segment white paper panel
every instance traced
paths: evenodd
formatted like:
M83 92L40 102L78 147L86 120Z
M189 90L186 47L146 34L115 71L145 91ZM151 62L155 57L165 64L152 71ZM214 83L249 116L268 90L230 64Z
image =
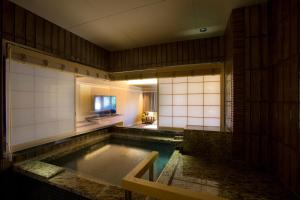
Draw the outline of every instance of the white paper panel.
M173 106L173 116L187 116L187 107L185 106Z
M173 83L186 83L187 81L187 77L177 77L173 78Z
M11 139L12 139L12 144L19 144L24 142L25 141L31 141L35 140L35 125L28 125L26 126L12 127L11 132L14 134Z
M172 117L164 117L160 116L159 119L159 126L166 127L172 127Z
M11 72L21 74L34 75L34 67L31 65L24 63L16 62L12 61L11 70Z
M204 122L202 121L205 119L201 118L196 118L188 117L188 125L195 126L203 126Z
M34 124L35 120L34 115L34 111L31 109L13 109L11 113L13 127L21 126L25 126Z
M173 105L187 105L187 95L173 95Z
M214 118L204 118L204 126L216 126L216 127L220 126L220 119Z
M162 94L172 94L172 84L159 84L159 93Z
M188 105L203 105L203 94L190 94L192 95L188 95Z
M219 118L220 116L220 106L204 106L204 117L214 117Z
M11 120L11 127L9 127L11 133L12 145L22 144L36 140L52 138L56 136L64 134L67 132L74 132L74 119L75 115L74 108L75 103L74 96L74 74L61 72L60 71L30 64L26 64L13 61L11 63L11 71L9 75L11 85L10 90L11 101L10 110L11 116L7 117ZM59 120L65 120L62 122Z
M188 123L189 125L206 126L219 126L220 122L219 117L220 119L220 94L221 90L220 85L220 75L207 75L205 76L194 76L184 77L168 78L160 79L158 83L170 83L166 86L160 86L160 105L169 105L168 107L164 106L160 106L160 115L166 114L172 116L173 116L173 127L185 127ZM167 93L172 94L172 100L168 95L162 95ZM203 121L206 120L206 123Z
M203 82L203 76L189 76L188 78L188 82Z
M204 85L204 93L220 93L220 82L205 82Z
M204 81L215 81L220 82L220 75L208 75L204 76Z
M12 103L11 101L12 107L13 109L22 108L33 108L34 106L34 97L33 92L28 92L16 91L12 91L11 93L12 99Z
M188 83L188 92L189 94L194 93L203 93L203 83Z
M187 125L187 118L185 117L173 117L173 127L180 128L185 128Z
M69 120L62 120L58 122L58 131L63 133L70 132L74 129L74 123L73 118L71 121L71 119Z
M187 83L175 83L177 84L173 84L173 94L187 94Z
M11 84L11 89L17 91L30 92L34 91L34 80L32 75L28 75L12 73L10 74Z
M204 105L220 105L220 94L205 94L204 97Z
M162 116L160 115L165 116L172 116L172 106L159 106L159 115Z
M159 78L159 83L172 83L172 78Z
M188 116L193 117L203 117L203 112L204 112L203 110L203 106L188 106Z
M172 105L172 95L160 95L159 98L159 104L162 105Z

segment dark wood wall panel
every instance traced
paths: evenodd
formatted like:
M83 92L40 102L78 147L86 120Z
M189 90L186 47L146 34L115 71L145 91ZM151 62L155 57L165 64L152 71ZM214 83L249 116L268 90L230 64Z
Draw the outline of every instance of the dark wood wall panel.
M232 113L233 107L233 39L232 18L234 17L231 17L228 22L228 26L226 28L224 36L224 105L225 131L232 134L233 129L232 125L233 121L233 111ZM199 56L200 61L202 57L201 46L201 41L199 41L199 45L198 48L200 49ZM237 150L232 149L236 152L238 152L238 150ZM246 77L246 82L248 79L246 75Z
M213 37L215 38L210 38L191 40L174 42L170 43L162 44L131 49L119 51L111 52L110 56L111 70L112 71L141 70L142 69L157 67L168 66L172 66L186 64L191 64L207 62L222 62L224 59L224 42L223 37Z
M300 172L299 101L299 80L300 18L299 14L300 4L299 0L274 0L267 3L234 10L224 36L226 45L225 64L225 105L226 122L232 125L234 147L237 151L236 155L254 165L270 168L289 189L300 195ZM232 81L229 80L232 73ZM230 106L233 111L230 113Z
M35 18L33 14L27 11L26 12L26 37L25 35L26 41L26 45L31 47L35 47Z
M59 57L80 63L91 66L96 68L108 70L109 66L109 52L106 50L62 28L46 20L7 0L1 1L1 6L3 6L3 19L2 17L3 38L7 40L21 44L44 51Z
M300 18L299 14L300 4L298 0L274 0L271 5L271 11L272 15L271 22L271 38L270 45L272 60L271 64L274 78L273 83L277 80L276 87L273 87L272 93L273 105L274 110L273 111L272 126L274 127L274 132L271 136L272 144L272 157L273 159L272 164L274 170L279 176L282 181L287 186L294 191L300 194L300 180L299 176L300 172L299 167L300 167L299 134L299 55L300 44L299 46L300 33L299 31L300 25Z
M0 73L0 153L1 151L0 160L0 165L2 165L3 155L4 149L5 151L6 141L6 137L5 132L6 134L5 126L5 122L6 112L5 114L6 107L5 102L6 96L4 95L5 93L5 69L3 66L3 54L2 49L1 47L0 49ZM4 13L2 12L0 12L0 38L4 37L3 36L3 26L4 28L3 19L2 21ZM3 5L1 0L0 1L0 11L4 10L3 9ZM0 44L2 48L2 39L1 38ZM3 167L0 167L0 171L1 169Z

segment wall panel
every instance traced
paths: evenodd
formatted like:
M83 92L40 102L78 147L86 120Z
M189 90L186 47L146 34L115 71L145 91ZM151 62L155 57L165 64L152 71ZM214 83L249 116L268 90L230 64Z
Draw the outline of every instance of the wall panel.
M35 47L35 18L33 14L27 11L26 12L26 26L25 24L26 28L26 45L31 47Z
M186 64L191 64L207 62L222 62L224 59L224 42L223 37L216 37L212 38L200 39L193 40L181 41L163 44L148 46L134 49L111 52L110 60L112 65L111 67L111 71L121 71L125 68L133 70L150 68L155 67L168 66L172 66ZM116 60L118 59L123 59L128 60L132 55L127 51L134 52L133 62L125 62L123 63ZM122 63L119 65L116 63Z
M62 58L99 68L108 70L109 66L109 58L108 51L91 43L88 41L46 20L11 2L7 0L2 0L2 5L4 9L2 21L3 25L3 38L10 41L36 48ZM81 48L83 43L87 43L89 49ZM92 54L90 59L86 59L88 54ZM106 53L99 53L102 51ZM101 48L101 51L97 50Z
M300 195L299 162L300 154L299 137L299 17L300 4L298 0L274 0L267 3L233 10L232 14L225 33L225 105L226 127L232 123L233 138L233 145L236 155L254 165L271 169L289 189ZM233 105L232 113L229 107Z

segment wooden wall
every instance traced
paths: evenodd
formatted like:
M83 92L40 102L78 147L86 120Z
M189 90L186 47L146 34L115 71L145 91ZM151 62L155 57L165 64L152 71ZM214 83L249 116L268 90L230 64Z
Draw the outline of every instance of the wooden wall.
M270 145L269 141L270 133L270 116L271 95L270 90L271 86L270 84L272 71L271 73L269 62L269 32L270 34L268 23L269 10L267 4L262 4L260 5L248 7L244 9L245 28L244 33L245 40L244 49L244 79L244 102L245 100L244 109L244 123L246 146L245 144L246 152L246 159L253 164L260 166L267 166L270 159L270 153L269 155Z
M225 35L226 40L226 50L225 71L225 75L232 73L232 101L226 102L233 104L232 111L232 116L233 148L235 155L246 160L250 163L257 166L267 166L270 159L270 134L271 130L270 126L271 108L270 110L271 102L271 76L272 74L269 63L269 27L268 23L269 15L269 8L267 3L233 10L230 21ZM230 90L230 87L225 94L225 98Z
M3 38L7 40L21 44L44 51L59 57L94 67L100 69L108 69L109 63L109 52L106 50L74 34L50 22L7 0L2 0L3 8Z
M225 75L231 73L230 67L233 75L232 84L233 111L232 124L233 140L236 156L245 159L250 164L272 170L288 188L300 195L300 169L299 120L299 78L300 20L299 16L300 4L299 0L274 0L267 3L249 7L237 9L233 11L224 37L226 46L225 63Z
M0 170L1 172L2 165L3 151L5 146L5 142L4 138L5 132L5 109L6 111L5 104L5 84L5 79L4 74L5 76L5 70L3 66L2 68L3 64L2 49L1 47L0 50L0 153L1 151L0 160ZM1 39L0 44L2 48L2 23L3 12L0 12L0 37ZM2 0L0 0L0 11L2 11Z
M272 160L271 165L273 169L278 175L282 181L286 185L295 192L300 193L300 168L299 121L299 74L300 36L300 16L299 12L300 8L300 4L299 0L273 0L271 6L271 39L270 43L271 55L270 64L272 68L273 78L271 87L272 89L272 116L271 120L272 128L271 140L272 150Z
M208 38L175 42L163 44L148 46L139 48L131 49L120 51L111 52L110 59L110 69L115 72L120 71L141 70L149 68L180 65L186 64L190 64L210 62L214 62L223 61L224 53L224 44L223 37L215 37L211 38Z
M230 18L227 25L224 36L224 85L225 83L224 89L224 106L225 106L224 110L225 126L225 131L229 133L232 133L232 122L233 112L232 114L233 108L233 57L233 32L231 24L232 22L232 18Z

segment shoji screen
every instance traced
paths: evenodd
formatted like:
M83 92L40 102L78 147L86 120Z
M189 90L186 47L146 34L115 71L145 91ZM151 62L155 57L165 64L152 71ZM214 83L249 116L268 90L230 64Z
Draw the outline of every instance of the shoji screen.
M220 116L221 112L220 103L221 99L220 80L220 75L213 75L209 76L191 76L187 77L165 78L159 78L159 126L164 127L174 127L183 128L187 126L195 126L218 127L220 126Z
M23 145L25 146L29 144L38 144L42 141L46 141L50 139L60 137L69 134L74 134L74 119L75 115L74 106L74 75L70 73L62 72L61 71L31 64L23 63L11 60L11 64L7 60L7 82L8 88L7 92L8 102L8 128L11 146L13 149L18 149Z

